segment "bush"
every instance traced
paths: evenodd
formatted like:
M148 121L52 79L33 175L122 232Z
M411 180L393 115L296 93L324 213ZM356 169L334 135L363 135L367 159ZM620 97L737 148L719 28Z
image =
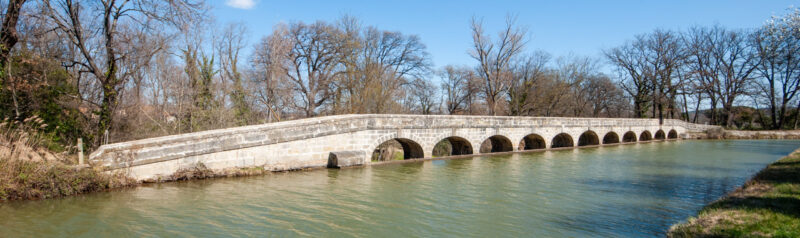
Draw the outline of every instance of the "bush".
M91 141L86 114L89 109L80 107L81 102L72 95L78 95L78 90L75 81L70 77L68 72L55 60L37 56L28 52L23 51L9 58L9 72L14 72L7 75L0 75L0 118L7 118L7 120L22 122L23 119L37 117L45 125L40 136L48 138L42 145L50 150L59 152L63 151L80 137L87 141ZM84 114L79 110L85 110Z

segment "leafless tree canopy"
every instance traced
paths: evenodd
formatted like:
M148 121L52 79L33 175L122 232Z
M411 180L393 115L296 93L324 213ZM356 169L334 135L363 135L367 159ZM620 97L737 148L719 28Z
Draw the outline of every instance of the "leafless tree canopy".
M495 42L492 42L492 37L485 32L483 22L474 17L472 18L471 23L473 46L470 56L479 62L477 71L484 82L483 89L490 115L497 115L497 102L501 93L508 89L513 74L511 71L511 61L520 54L524 48L526 42L527 30L516 26L516 17L509 16L506 20L506 25L497 35Z
M534 116L670 118L735 127L782 129L796 127L799 120L800 58L800 10L793 9L755 29L731 29L721 26L695 26L682 31L656 30L634 36L624 44L604 50L601 57L550 54L530 44L528 28L518 24L514 16L507 17L501 29L489 29L482 18L463 19L471 34L464 56L473 60L471 64L434 66L423 39L411 33L378 28L346 15L334 21L291 22L272 25L270 35L253 37L244 23L216 23L207 11L206 2L198 0L86 0L13 0L0 2L3 20L0 36L0 114L18 121L34 115L44 119L55 141L68 145L80 137L96 146L103 143L316 116L352 113L393 113ZM504 19L485 19L490 22Z

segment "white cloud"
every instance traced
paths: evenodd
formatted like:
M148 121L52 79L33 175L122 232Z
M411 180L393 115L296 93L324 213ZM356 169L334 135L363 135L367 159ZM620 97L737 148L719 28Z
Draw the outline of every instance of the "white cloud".
M235 8L243 9L247 10L248 9L252 9L256 4L256 0L227 0L225 5Z

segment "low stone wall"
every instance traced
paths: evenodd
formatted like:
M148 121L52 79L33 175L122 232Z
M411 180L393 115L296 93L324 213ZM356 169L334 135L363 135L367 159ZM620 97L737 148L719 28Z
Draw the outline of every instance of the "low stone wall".
M724 130L722 133L721 138L726 139L800 139L800 130L780 131L752 131L730 130Z
M720 128L712 128L702 131L687 132L684 138L687 139L800 139L800 130L772 130L756 131L734 130L727 130Z

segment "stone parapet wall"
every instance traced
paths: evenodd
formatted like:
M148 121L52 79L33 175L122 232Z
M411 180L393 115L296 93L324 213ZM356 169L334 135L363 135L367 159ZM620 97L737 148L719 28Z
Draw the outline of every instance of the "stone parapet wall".
M104 145L90 155L90 163L114 171L125 171L138 179L154 179L201 163L209 169L222 169L234 167L262 167L267 170L287 170L326 166L329 153L339 151L361 151L366 159L379 144L388 140L403 138L420 146L425 157L430 157L434 145L443 138L454 137L464 138L476 153L481 143L489 137L499 135L511 141L514 150L518 150L518 143L527 135L536 134L545 139L547 148L551 147L551 140L558 134L567 134L576 142L583 132L590 131L600 137L612 132L621 137L626 132L655 135L656 131L675 132L683 137L689 132L701 132L713 127L688 123L677 120L664 120L662 124L656 119L586 118L522 117L423 115L383 115L338 115L192 133Z

